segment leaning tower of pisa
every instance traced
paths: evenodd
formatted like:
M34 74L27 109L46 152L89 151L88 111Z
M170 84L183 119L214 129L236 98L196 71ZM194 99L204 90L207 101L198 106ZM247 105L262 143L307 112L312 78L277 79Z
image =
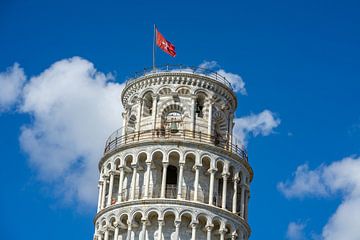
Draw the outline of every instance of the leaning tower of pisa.
M120 98L124 107L123 118L123 126L112 134L106 142L103 156L98 165L100 175L97 213L94 220L95 228L94 240L145 240L152 239L157 240L234 239L247 240L251 234L248 222L248 203L250 195L249 187L253 174L246 153L233 136L233 121L237 100L230 83L223 77L206 69L180 66L165 66L155 69L145 70L128 80Z

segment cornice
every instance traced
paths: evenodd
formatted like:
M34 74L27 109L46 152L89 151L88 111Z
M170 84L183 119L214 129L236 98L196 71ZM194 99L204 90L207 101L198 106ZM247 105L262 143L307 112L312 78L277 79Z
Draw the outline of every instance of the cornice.
M122 102L124 106L127 104L129 97L140 89L145 88L150 86L168 84L181 84L200 87L213 91L218 94L224 96L227 100L231 102L234 110L237 106L237 100L235 95L233 91L229 87L222 83L207 76L199 75L195 73L173 72L159 72L153 74L140 77L135 79L125 86L122 92L121 97Z
M105 214L121 208L132 207L132 206L137 207L144 205L147 207L151 207L164 205L168 206L172 204L174 208L179 207L190 207L203 209L208 211L213 214L216 213L216 215L222 218L228 219L236 223L241 223L248 231L250 235L251 229L248 223L241 217L229 211L224 209L199 202L175 199L167 199L156 198L152 199L146 199L134 200L118 203L103 209L97 213L93 221L94 225L98 219Z
M253 171L248 161L246 161L236 154L228 151L224 149L210 144L192 141L190 140L183 141L178 139L177 140L171 139L165 139L157 140L151 139L153 140L145 141L128 143L120 146L104 155L100 160L98 164L98 168L100 172L103 163L110 157L118 153L127 149L132 148L141 147L151 145L162 145L160 146L168 145L172 145L190 147L195 148L200 150L204 150L220 156L229 158L234 160L241 164L248 170L250 177L250 181L252 181L253 175Z

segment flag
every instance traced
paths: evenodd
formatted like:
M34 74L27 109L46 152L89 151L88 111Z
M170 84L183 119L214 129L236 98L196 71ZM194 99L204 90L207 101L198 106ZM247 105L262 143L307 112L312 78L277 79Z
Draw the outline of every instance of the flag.
M156 29L156 45L165 52L169 54L170 56L174 57L176 56L175 47L172 43L165 39L161 33Z

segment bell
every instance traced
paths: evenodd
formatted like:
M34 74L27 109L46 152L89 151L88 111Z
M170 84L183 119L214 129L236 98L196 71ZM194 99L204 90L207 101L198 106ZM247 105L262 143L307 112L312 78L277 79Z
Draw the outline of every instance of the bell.
M175 122L171 122L170 128L170 132L173 133L177 133L178 131L178 130L177 126Z

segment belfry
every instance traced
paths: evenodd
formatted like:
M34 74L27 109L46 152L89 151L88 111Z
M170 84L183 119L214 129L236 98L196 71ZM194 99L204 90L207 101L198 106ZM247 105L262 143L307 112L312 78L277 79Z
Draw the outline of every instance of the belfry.
M250 185L253 175L246 152L237 142L233 135L234 115L237 105L237 100L230 83L217 73L203 68L167 65L153 69L146 69L127 81L121 95L121 100L124 108L123 117L123 126L112 134L106 142L103 156L98 165L100 175L97 213L94 220L95 228L94 240L203 240L224 240L231 239L248 240L251 231L248 222L248 204L250 196Z

